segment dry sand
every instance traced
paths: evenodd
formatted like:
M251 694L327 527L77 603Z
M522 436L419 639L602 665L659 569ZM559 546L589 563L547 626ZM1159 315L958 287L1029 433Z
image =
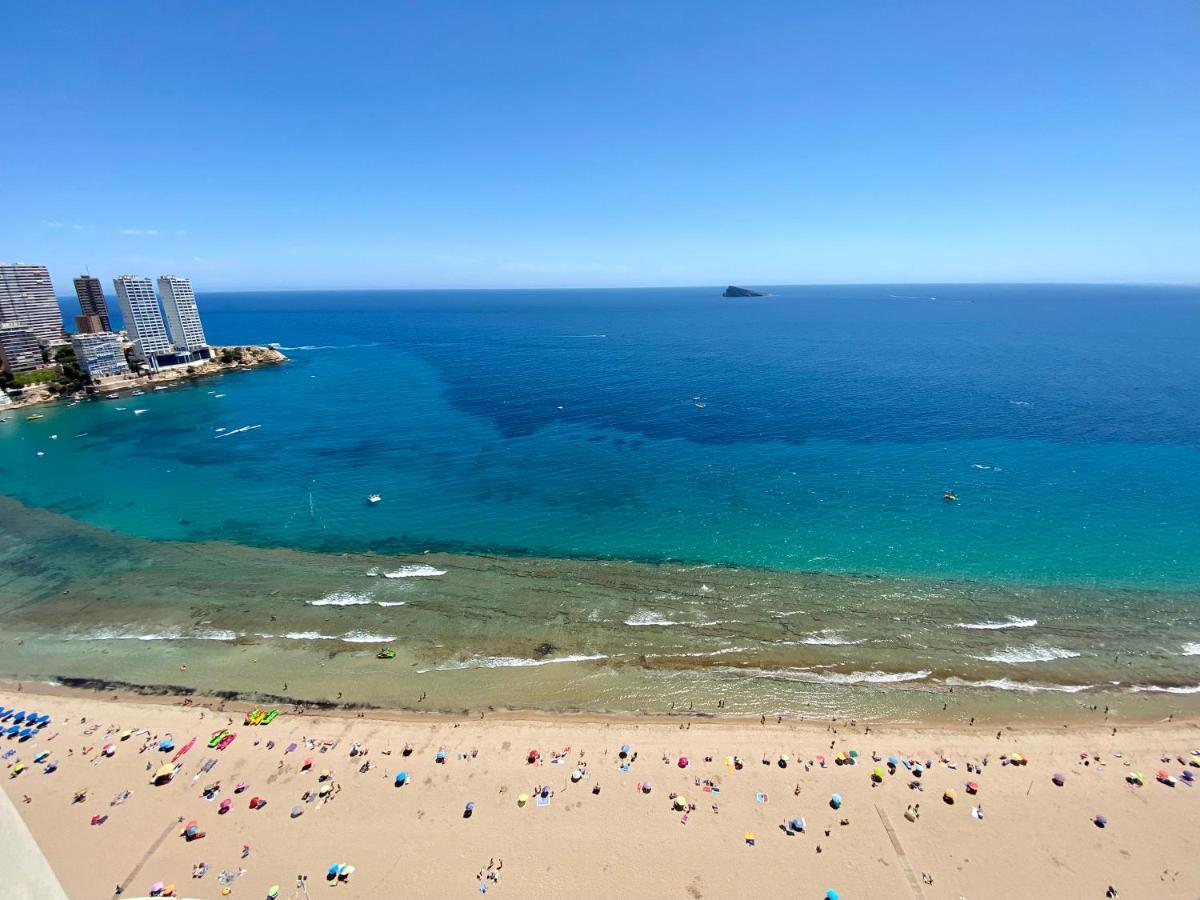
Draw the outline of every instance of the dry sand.
M832 887L843 897L1103 897L1110 883L1125 897L1200 897L1198 793L1182 782L1173 789L1153 780L1160 767L1178 776L1200 739L1195 721L1136 727L1045 730L937 729L821 723L709 721L589 720L575 717L459 719L413 716L283 715L268 727L244 727L242 706L227 711L78 693L35 694L24 692L0 691L0 705L51 713L54 722L30 742L4 741L7 791L72 898L107 898L120 881L127 897L145 895L153 881L173 882L180 897L219 898L218 872L244 868L229 896L259 899L276 883L282 898L299 897L297 874L308 874L308 894L316 898L334 890L323 877L329 864L347 862L357 867L350 881L336 887L338 897L470 897L478 895L477 875L502 860L499 882L486 882L491 897L820 898ZM142 744L169 731L179 744L199 738L172 784L154 788L149 773L170 756ZM873 788L871 752L935 762L914 791L904 767ZM226 751L207 750L204 742L232 716L238 737ZM321 769L332 770L333 800L304 805L301 795L318 789ZM40 764L9 778L16 760L26 762L48 749L60 768L47 776ZM548 806L518 806L518 795L547 783L555 792ZM208 836L189 844L180 836L181 821L197 819ZM697 804L685 824L669 797L674 791ZM337 742L331 750L284 749L304 738ZM619 771L618 749L627 742L638 755L629 772ZM778 826L795 816L807 819L807 833L789 836ZM861 754L855 766L834 766L834 754L854 748ZM363 757L348 755L357 740L375 767L360 774ZM1017 751L1030 758L1025 766L1003 765L1001 756ZM211 803L200 795L203 785L220 780L221 791ZM1135 770L1146 773L1146 785L1132 788L1124 779ZM202 880L191 878L192 867L202 860L211 868ZM252 812L247 805L255 794L268 799L266 808ZM582 761L588 774L575 785L570 774ZM906 807L920 802L918 821L905 820ZM715 781L720 793L705 792L695 779ZM408 786L392 786L398 770L408 771ZM210 774L196 774L208 758L219 760ZM962 790L967 779L980 783L977 797ZM531 747L543 754L538 766L525 761ZM982 774L969 774L965 765L986 760ZM959 791L953 806L941 799L947 787ZM109 803L123 789L133 794L120 806ZM232 797L232 811L218 815L218 802ZM99 758L107 742L116 744L115 757ZM740 771L724 764L735 754L745 762ZM828 805L835 791L844 799L840 812ZM87 788L87 801L72 804L74 792ZM149 730L121 741L121 729ZM566 752L563 764L550 763L552 751ZM1108 816L1106 829L1092 824L1095 814ZM1065 787L1052 784L1054 772L1066 774ZM1084 767L1081 751L1101 757ZM476 803L472 818L462 818L468 801ZM306 811L295 820L288 813L299 803ZM822 754L829 765L804 766Z

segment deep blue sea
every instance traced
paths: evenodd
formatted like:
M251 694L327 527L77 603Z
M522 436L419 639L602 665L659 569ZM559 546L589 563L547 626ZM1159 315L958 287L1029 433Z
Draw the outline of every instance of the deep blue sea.
M733 564L819 572L906 575L1026 584L1200 589L1200 289L1171 287L910 285L775 288L762 299L723 299L718 288L639 290L233 293L199 295L205 326L213 344L277 342L290 359L286 365L199 382L160 393L49 409L39 422L16 416L0 427L2 492L109 529L140 536L333 550L424 550Z

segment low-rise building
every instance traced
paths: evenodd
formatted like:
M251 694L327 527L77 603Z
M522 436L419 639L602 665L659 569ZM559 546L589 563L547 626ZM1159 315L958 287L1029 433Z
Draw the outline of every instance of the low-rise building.
M33 371L44 366L42 352L37 333L31 328L14 322L0 324L0 367L11 374Z
M129 369L124 353L120 336L110 332L79 333L72 336L71 340L74 350L77 364L92 379L128 374Z

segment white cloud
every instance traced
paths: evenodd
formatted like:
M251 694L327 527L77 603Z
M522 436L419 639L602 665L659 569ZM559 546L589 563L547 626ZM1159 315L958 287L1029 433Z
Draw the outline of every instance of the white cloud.
M124 235L147 236L155 236L159 233L157 229L126 228L121 230L120 233Z

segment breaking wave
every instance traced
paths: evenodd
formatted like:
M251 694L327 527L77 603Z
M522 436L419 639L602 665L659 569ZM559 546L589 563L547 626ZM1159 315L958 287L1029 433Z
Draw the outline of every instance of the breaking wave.
M945 678L945 684L955 687L970 687L1030 693L1046 692L1077 693L1093 689L1095 685L1062 685L1027 682L1018 682L1005 678L980 681L974 681L953 677Z
M360 593L345 591L339 591L330 593L318 600L307 601L307 605L318 606L347 606L372 604L373 600L373 595L369 593Z
M753 673L763 677L817 684L842 684L846 685L899 683L925 680L931 673L928 669L915 672L893 672L871 671L845 673L837 672L819 672L808 669L787 669L783 670L758 670Z
M1062 659L1076 658L1081 655L1077 652L1061 648L1034 645L1029 647L1021 648L1009 647L991 654L977 656L973 658L991 662L1018 664L1052 661Z
M387 643L397 640L395 636L377 634L361 631L352 631L341 636L342 641L350 643Z
M646 611L639 611L623 621L625 625L632 626L671 626L685 624L681 622L668 619L657 613Z
M534 667L552 664L600 660L611 658L605 654L596 654L592 655L581 654L541 659L521 658L500 656L494 657L472 657L465 660L447 662L436 667L437 670L454 670L461 669L484 668Z
M955 627L964 629L977 630L1001 630L1013 628L1027 628L1037 626L1038 619L1021 618L1014 616L1010 616L1003 622L957 623Z
M1200 655L1200 642L1192 642L1188 643L1185 643L1181 649L1181 655L1188 656L1193 656Z

